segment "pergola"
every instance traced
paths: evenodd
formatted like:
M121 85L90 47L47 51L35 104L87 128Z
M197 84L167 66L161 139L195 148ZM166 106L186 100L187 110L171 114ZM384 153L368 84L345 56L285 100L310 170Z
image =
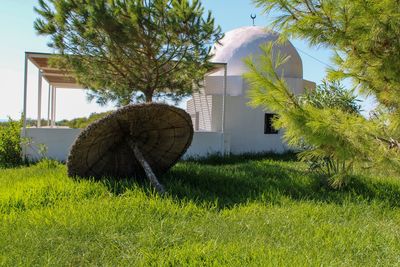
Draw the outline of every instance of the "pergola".
M55 127L56 117L56 99L57 89L87 89L79 84L77 82L70 72L50 66L49 61L50 57L57 56L57 54L30 52L25 52L24 88L23 115L23 127L22 136L26 138L27 116L27 104L28 82L28 61L38 68L38 81L37 118L36 128L42 127L41 123L42 117L42 89L43 79L49 84L48 91L48 98L47 127L51 128ZM224 69L224 79L223 92L224 90L222 105L222 133L224 132L225 126L225 104L227 84L227 63L212 63L214 68L208 73L210 74Z
M26 51L25 56L24 85L24 95L23 118L24 133L26 128L27 99L28 87L28 61L38 68L38 104L37 123L37 127L42 127L41 123L42 115L42 89L43 79L49 84L48 103L48 126L53 127L55 126L56 114L56 98L57 88L80 89L84 89L84 87L78 84L71 74L62 70L49 66L49 58L55 55L47 53L27 52Z

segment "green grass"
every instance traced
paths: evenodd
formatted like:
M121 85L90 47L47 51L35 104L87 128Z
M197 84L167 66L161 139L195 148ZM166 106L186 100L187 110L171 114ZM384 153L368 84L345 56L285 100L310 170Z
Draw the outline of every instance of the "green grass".
M122 266L278 266L395 266L400 264L400 181L395 178L382 178L376 179L365 176L357 177L343 190L332 190L317 178L308 173L305 166L289 155L284 157L246 156L223 159L213 158L200 161L181 162L162 178L169 194L165 197L159 197L145 185L127 181L77 181L67 177L65 165L49 166L43 163L34 166L17 169L0 170L0 264L8 266L66 266L89 265Z

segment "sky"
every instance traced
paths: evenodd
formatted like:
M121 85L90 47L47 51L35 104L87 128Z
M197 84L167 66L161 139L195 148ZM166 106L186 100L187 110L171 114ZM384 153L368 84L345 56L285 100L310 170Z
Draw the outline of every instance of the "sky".
M21 116L23 105L23 91L24 51L37 52L54 52L47 45L46 37L36 35L33 25L36 15L33 9L38 0L0 0L0 34L1 38L0 51L0 120L9 117L16 119ZM250 0L202 0L205 10L211 10L215 18L217 24L219 24L224 32L240 27L252 25L251 14L257 14L256 25L269 27L273 15L267 16L254 6ZM112 106L100 107L95 103L89 103L86 98L86 93L82 90L59 89L57 93L57 120L87 116L94 112L102 112L113 108ZM318 83L324 78L326 66L330 60L331 52L326 49L309 47L304 41L296 40L290 40L298 50L303 62L304 78ZM37 95L38 71L31 63L28 67L28 108L27 117L36 118L37 114ZM46 82L43 86L43 100L42 115L47 118L47 86ZM366 109L370 109L371 103L366 103Z

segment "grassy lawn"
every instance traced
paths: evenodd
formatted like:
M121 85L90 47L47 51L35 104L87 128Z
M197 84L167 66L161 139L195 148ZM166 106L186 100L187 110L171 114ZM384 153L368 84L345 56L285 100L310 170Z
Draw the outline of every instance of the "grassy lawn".
M273 266L280 265L303 266L367 266L400 265L400 181L393 178L372 179L366 176L359 176L343 190L333 190L307 172L306 167L289 156L281 157L231 157L223 160L215 158L198 162L182 162L162 178L170 195L160 198L141 183L102 181L76 181L67 177L65 165L49 166L42 163L35 166L17 169L0 170L0 264L10 266L20 265L57 266L96 265L119 266L172 266L202 265L225 266Z

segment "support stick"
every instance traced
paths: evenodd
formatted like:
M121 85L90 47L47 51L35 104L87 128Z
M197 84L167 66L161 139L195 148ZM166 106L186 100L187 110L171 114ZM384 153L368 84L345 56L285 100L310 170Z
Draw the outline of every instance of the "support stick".
M136 144L132 141L128 140L130 147L134 153L135 156L137 160L138 160L145 172L147 177L149 180L151 184L160 194L164 194L165 190L163 186L158 180L156 176L152 170L151 167L145 159L143 155Z

